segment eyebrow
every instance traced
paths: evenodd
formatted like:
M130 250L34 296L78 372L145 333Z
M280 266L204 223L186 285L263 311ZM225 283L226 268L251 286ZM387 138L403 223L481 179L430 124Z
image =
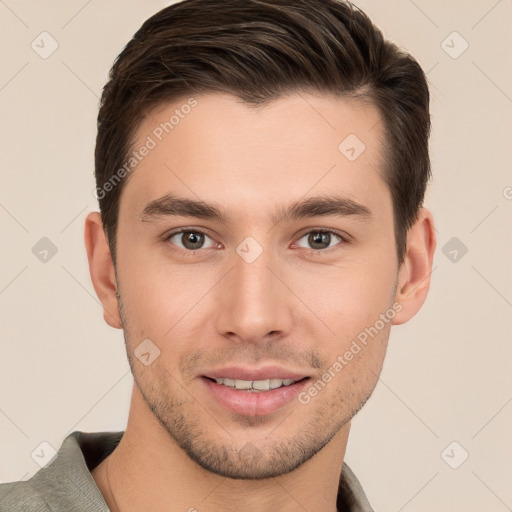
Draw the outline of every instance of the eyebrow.
M280 207L277 212L272 216L273 225L285 222L319 216L355 216L363 218L368 218L372 216L371 212L367 207L348 198L331 195L323 195L306 198L308 199L293 202L286 208ZM139 221L146 222L162 217L175 216L191 217L218 221L227 225L232 217L226 214L224 210L216 204L182 197L172 194L167 194L148 203L139 216Z

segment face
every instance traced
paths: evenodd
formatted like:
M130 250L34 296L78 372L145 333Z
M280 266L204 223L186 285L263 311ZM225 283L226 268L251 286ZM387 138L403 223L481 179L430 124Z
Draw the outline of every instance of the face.
M276 476L293 470L323 448L360 409L374 389L383 361L393 315L399 307L395 302L398 268L394 237L392 199L382 177L382 124L374 106L329 96L294 94L254 110L227 94L208 94L157 107L139 125L135 147L141 158L121 194L117 238L117 277L121 315L128 356L136 383L148 407L171 437L195 461L209 471L234 478L259 478ZM136 355L145 352L146 365Z

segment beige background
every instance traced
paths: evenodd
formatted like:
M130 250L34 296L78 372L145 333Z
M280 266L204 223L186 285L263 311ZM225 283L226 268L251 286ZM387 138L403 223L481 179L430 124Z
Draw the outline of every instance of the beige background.
M358 2L387 36L411 52L427 72L431 87L433 128L431 151L434 176L426 201L437 221L438 243L431 293L423 309L410 323L393 329L388 354L376 392L354 421L346 457L377 511L473 511L500 512L512 509L512 349L510 327L512 320L512 175L510 171L512 130L512 68L510 63L512 6L510 0L455 1L397 0L379 2L368 0ZM145 19L168 3L163 1L79 0L37 2L2 0L0 4L1 69L0 102L2 115L0 163L2 186L0 193L1 252L0 303L2 322L0 366L0 481L27 479L40 468L30 455L44 440L56 448L71 430L101 431L125 429L132 382L121 332L107 327L90 281L83 242L83 225L86 213L98 207L93 194L93 156L98 98L114 58ZM59 43L57 51L43 60L30 45L45 30ZM57 246L57 253L44 264L32 253L32 246L46 236ZM452 236L465 245L469 251L453 263ZM460 461L465 449L470 457L457 469L450 468ZM468 49L454 59L467 40Z

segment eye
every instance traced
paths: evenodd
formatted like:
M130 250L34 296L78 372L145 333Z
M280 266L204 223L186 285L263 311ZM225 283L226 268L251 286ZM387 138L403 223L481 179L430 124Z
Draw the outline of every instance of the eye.
M307 233L300 240L306 238L306 243L310 245L310 247L305 247L312 249L317 252L322 251L328 252L341 242L346 242L345 238L338 234L332 231L328 230L314 230ZM329 244L337 239L339 243L332 246Z
M183 229L183 228L166 236L165 241L171 242L171 244L180 250L190 253L204 249L213 248L217 247L217 243L204 232L196 229ZM301 248L300 241L305 239L309 247L303 247L314 252L329 252L342 243L348 243L345 237L333 231L317 229L307 233L300 238L298 243ZM205 239L210 239L210 244L205 246Z
M204 247L205 239L206 237L212 241L210 248L215 246L215 242L207 235L204 232L196 230L190 230L182 229L182 230L169 234L165 240L170 242L178 247L187 251L193 251L210 247ZM172 240L176 238L176 242Z

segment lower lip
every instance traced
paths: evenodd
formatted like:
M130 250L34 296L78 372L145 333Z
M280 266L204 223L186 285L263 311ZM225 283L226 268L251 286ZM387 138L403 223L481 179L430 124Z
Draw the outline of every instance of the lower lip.
M227 409L232 412L246 416L260 416L269 414L283 407L294 400L301 391L307 384L310 379L306 378L290 385L267 391L252 392L241 390L237 390L231 387L220 384L205 377L201 378L210 392L217 400L222 405Z

